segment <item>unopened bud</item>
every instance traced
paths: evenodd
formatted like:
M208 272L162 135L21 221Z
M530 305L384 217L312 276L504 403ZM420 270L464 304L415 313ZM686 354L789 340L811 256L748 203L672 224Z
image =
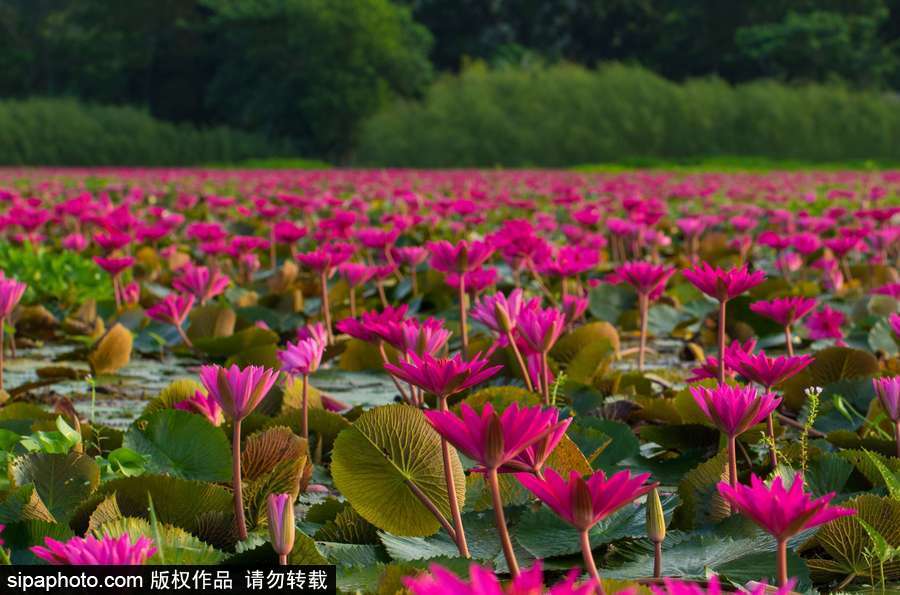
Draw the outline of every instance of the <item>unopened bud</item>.
M504 333L510 333L513 329L513 324L509 316L507 308L496 302L495 307L495 315L496 319Z
M657 487L652 489L647 495L646 506L646 514L647 534L649 539L655 543L660 543L665 539L666 531L666 524L664 512Z
M271 543L274 550L281 556L288 556L293 548L295 537L295 527L293 501L292 495L286 493L270 494L268 498L268 525Z

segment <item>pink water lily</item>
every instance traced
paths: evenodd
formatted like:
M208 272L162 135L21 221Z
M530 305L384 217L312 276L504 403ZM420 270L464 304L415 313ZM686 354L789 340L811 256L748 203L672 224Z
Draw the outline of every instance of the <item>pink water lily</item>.
M267 518L270 540L273 548L278 555L280 565L287 565L289 556L293 548L295 539L295 527L293 501L292 495L288 493L270 493L267 498Z
M718 576L714 575L708 580L708 585L704 587L695 583L671 578L664 578L662 586L650 585L653 595L724 595L728 592L722 590ZM741 591L746 595L789 595L793 592L793 588L796 583L796 579L792 579L785 585L774 590L770 589L765 583L759 584L746 591Z
M71 538L64 543L49 537L44 538L44 546L35 546L29 549L38 557L54 565L142 565L156 553L157 549L150 538L142 536L133 541L126 532L118 537L106 535L99 539L93 536Z
M215 426L220 426L224 421L224 413L221 407L214 397L206 394L200 391L195 391L194 395L188 399L180 401L174 404L174 408L202 415Z
M192 343L183 330L183 325L193 307L195 299L193 295L185 295L169 294L162 300L153 306L147 309L146 313L149 318L174 326L185 345L192 348Z
M3 391L4 381L3 370L4 366L5 348L5 328L7 321L15 308L17 307L27 288L27 285L14 279L8 278L0 270L0 391Z
M488 361L477 354L469 360L465 360L461 354L446 358L435 357L426 353L420 356L413 352L408 352L408 361L399 361L395 364L389 363L384 364L385 369L394 376L444 400L448 397L473 387L494 376L503 366L489 366Z
M786 552L787 540L806 529L828 523L840 517L857 514L854 509L831 506L830 502L836 494L830 493L818 498L813 498L803 490L803 474L796 474L790 487L785 489L781 477L776 476L769 487L757 475L750 475L750 485L739 484L733 487L725 482L719 482L718 492L737 510L775 538L778 544L777 564L779 585L784 586L788 583Z
M898 457L900 457L900 376L893 376L873 379L873 385L877 397L888 418L893 424Z
M289 375L302 375L301 415L301 434L303 438L308 440L309 376L318 370L324 353L325 345L314 338L306 338L293 343L288 343L285 349L278 352L278 357L282 365L282 370Z
M530 569L523 571L506 584L501 584L493 571L488 568L473 564L469 566L469 581L465 580L438 564L430 563L428 572L402 579L404 585L414 595L541 595L545 593L549 595L594 595L600 587L594 579L578 583L577 570L570 571L562 581L548 588L544 587L544 581L541 561L537 560ZM634 595L637 589L628 589L617 592L617 595Z
M768 301L757 301L750 305L751 311L774 321L783 326L788 354L793 356L793 343L791 327L808 314L816 307L817 301L813 298L794 296L792 297L780 298Z
M644 370L647 334L649 303L658 299L662 296L667 281L675 272L676 268L639 261L632 261L621 264L615 271L611 278L611 282L626 283L633 287L638 295L638 301L640 321L640 337L638 367L640 371Z
M223 293L230 283L230 279L219 271L203 266L186 266L182 271L172 282L173 289L193 295L199 301L201 305L205 305L210 300Z

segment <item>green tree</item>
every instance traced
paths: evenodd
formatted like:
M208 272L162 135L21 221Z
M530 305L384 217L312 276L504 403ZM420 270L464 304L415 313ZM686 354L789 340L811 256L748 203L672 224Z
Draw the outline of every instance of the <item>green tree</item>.
M431 39L427 30L413 21L408 10L383 0L205 0L204 5L213 11L211 28L219 42L220 61L208 91L208 103L222 121L278 137L292 137L309 153L345 159L353 145L361 121L396 96L413 97L423 90L431 78L431 66L427 56Z

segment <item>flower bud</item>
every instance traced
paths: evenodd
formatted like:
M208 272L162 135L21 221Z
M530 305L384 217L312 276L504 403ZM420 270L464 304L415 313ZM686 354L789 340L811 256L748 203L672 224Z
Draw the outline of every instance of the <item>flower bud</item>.
M653 488L647 495L646 506L646 514L647 534L649 539L655 543L660 543L665 539L666 531L666 521L658 490L657 488Z
M274 550L281 556L289 555L294 546L295 532L293 497L287 493L273 494L268 495L268 525L271 543Z
M510 318L507 308L498 303L495 303L495 315L496 319L504 333L510 333L513 329L513 324Z

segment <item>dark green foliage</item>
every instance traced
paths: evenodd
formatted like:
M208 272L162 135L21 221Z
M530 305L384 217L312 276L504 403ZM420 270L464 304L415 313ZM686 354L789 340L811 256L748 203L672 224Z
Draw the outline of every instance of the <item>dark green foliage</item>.
M423 103L402 103L378 114L367 123L360 140L357 161L366 165L426 166L562 166L636 158L674 159L722 154L816 161L835 161L861 159L900 160L900 146L893 140L900 135L900 108L894 98L875 92L853 92L842 87L817 85L789 86L768 80L732 86L716 78L676 84L643 69L610 64L595 71L572 65L490 70L477 64L456 77L445 77L432 87Z
M0 101L0 165L140 165L144 166L195 165L211 162L231 162L255 157L283 155L291 151L285 143L270 143L265 137L222 127L199 129L187 124L174 124L157 120L141 110L129 107L108 107L84 104L71 99L41 99Z

